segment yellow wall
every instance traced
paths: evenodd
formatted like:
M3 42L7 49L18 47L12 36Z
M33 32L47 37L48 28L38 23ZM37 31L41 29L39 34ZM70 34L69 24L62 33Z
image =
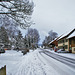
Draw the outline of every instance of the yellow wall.
M72 53L75 53L75 47L72 47Z
M65 41L66 39L65 37L64 39L60 39L63 40L64 40L64 42L58 43L58 47L62 46L62 48L64 44L64 46L67 45L67 49L64 50L69 51L68 47L69 45L68 41L69 40ZM60 40L59 40L59 41L60 41Z
M58 46L63 46L63 43L59 43L61 44L58 44Z
M67 49L65 49L65 51L70 51Z
M63 43L66 45L68 45L68 42Z

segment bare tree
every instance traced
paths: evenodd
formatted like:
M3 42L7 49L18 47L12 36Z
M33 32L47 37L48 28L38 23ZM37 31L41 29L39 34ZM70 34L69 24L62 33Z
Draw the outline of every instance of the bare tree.
M9 17L13 19L14 21L18 23L18 25L19 25L23 28L29 27L33 22L31 20L31 16L33 11L34 5L34 3L29 1L30 0L1 0L0 3L0 14L5 14Z
M40 39L39 33L37 29L33 29L31 27L28 31L27 36L29 36L34 39L32 40L36 43L38 43Z
M55 39L58 35L55 31L54 33L52 29L51 31L48 32L50 33L48 33L50 37L51 41Z
M54 33L52 29L50 32L49 30L49 34L48 32L49 36L46 36L42 44L44 44L42 45L46 47L44 48L48 47L49 43L50 42L56 38L57 38L58 35L55 31Z
M33 29L32 28L28 29L27 35L29 44L30 44L30 47L32 45L37 47L38 45L38 43L40 39L39 33L37 29Z

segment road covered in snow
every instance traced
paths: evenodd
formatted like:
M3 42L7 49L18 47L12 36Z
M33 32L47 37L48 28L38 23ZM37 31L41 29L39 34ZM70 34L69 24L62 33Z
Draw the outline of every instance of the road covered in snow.
M6 65L7 69L7 75L75 75L75 69L71 67L70 67L67 65L54 59L51 57L50 57L42 52L40 51L42 50L38 49L34 51L31 51L25 55L24 55L20 52L15 51L11 50L12 51L6 51L6 53L2 54L0 54L0 67L2 65Z
M49 51L45 51L47 50L40 52L41 54L42 52L50 57L52 57L52 58L61 62L75 69L75 59L63 56L53 53Z

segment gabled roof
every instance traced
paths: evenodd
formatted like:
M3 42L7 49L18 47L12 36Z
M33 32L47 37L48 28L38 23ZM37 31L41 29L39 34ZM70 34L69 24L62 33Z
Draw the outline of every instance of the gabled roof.
M54 41L58 41L58 39L63 35L60 36L56 38L47 44L50 44L54 42Z
M48 43L50 44L56 40L58 39L56 38L50 42Z
M69 31L64 34L62 34L62 35L58 40L62 39L63 38L67 37L72 34L75 30L75 27L74 29Z
M75 30L68 38L68 39L74 37L75 37Z

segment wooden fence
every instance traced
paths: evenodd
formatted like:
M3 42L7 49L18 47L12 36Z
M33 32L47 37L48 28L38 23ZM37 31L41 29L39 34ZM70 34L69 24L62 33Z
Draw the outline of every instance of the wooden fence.
M6 65L0 69L0 75L6 75Z

